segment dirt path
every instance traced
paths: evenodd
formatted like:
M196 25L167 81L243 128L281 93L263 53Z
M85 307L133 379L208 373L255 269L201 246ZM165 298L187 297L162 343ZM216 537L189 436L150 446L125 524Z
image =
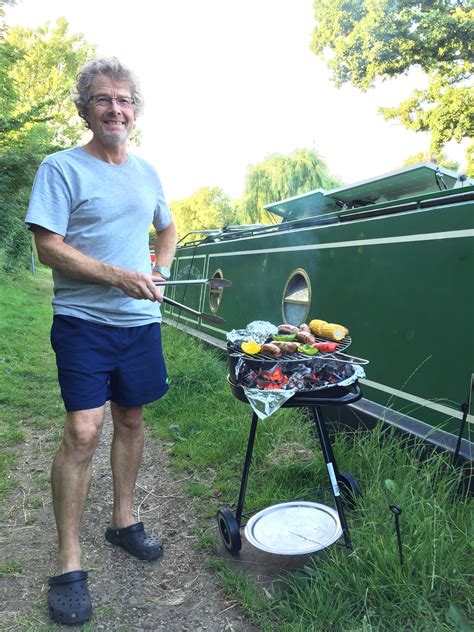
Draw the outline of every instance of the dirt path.
M251 632L258 629L245 620L237 604L226 598L205 566L205 555L196 551L193 545L198 537L193 532L197 512L183 490L185 483L170 472L168 454L159 442L147 437L136 497L137 520L144 520L147 530L161 535L165 542L165 555L160 561L149 563L136 560L123 551L106 543L103 536L110 517L111 499L111 478L109 460L111 421L108 412L102 437L93 463L93 480L82 528L84 568L89 571L89 580L95 615L87 629L96 630L216 631ZM21 482L6 503L6 517L2 525L2 564L11 563L16 570L0 579L2 608L0 624L2 630L58 630L61 626L49 624L46 605L47 597L47 579L54 569L55 547L55 530L48 479L52 455L53 435L45 431L29 433L19 465L13 476Z

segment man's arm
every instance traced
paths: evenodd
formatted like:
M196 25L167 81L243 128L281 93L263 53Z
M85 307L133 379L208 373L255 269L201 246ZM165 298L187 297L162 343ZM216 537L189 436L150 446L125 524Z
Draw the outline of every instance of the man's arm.
M87 256L65 243L63 236L36 225L32 225L39 259L42 263L67 276L119 288L132 298L162 301L162 290L154 285L151 275L137 271L125 269L118 266L110 265Z
M167 228L161 231L157 231L155 238L155 266L164 266L170 268L175 254L177 238L177 231L174 222L172 221Z
M176 248L177 236L176 226L173 221L163 231L157 231L155 238L155 266L162 266L170 268L173 260ZM153 272L152 279L157 281L162 280L163 277L157 272ZM161 301L164 293L164 286L156 286L156 290L159 292L160 298Z

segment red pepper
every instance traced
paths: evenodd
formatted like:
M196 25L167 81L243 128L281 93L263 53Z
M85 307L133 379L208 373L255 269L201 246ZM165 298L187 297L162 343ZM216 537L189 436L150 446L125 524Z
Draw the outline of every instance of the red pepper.
M317 342L312 345L312 346L322 352L329 353L336 351L337 345L337 343L333 342Z

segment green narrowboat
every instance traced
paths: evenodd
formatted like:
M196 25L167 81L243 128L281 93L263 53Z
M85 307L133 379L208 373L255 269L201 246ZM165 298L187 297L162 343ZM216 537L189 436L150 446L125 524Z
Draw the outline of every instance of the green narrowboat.
M265 206L274 224L227 227L188 234L179 244L172 270L173 280L224 278L232 281L232 287L222 289L199 285L180 285L167 287L167 296L200 312L211 312L224 318L225 325L210 323L175 307L163 304L165 321L177 323L190 333L224 349L227 332L257 320L298 325L316 318L348 326L353 343L346 353L371 361L366 368L367 379L362 380L364 398L342 414L367 423L378 419L452 450L463 428L462 452L469 451L473 416L468 414L474 369L474 304L472 279L474 267L474 180L430 163L423 163L330 191L316 190Z

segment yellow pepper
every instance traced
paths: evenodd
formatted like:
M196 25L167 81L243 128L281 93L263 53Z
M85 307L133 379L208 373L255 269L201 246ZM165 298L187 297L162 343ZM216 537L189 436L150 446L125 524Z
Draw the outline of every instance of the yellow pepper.
M251 340L244 342L241 345L242 352L252 355L259 353L261 349L261 345L256 342L252 340Z

